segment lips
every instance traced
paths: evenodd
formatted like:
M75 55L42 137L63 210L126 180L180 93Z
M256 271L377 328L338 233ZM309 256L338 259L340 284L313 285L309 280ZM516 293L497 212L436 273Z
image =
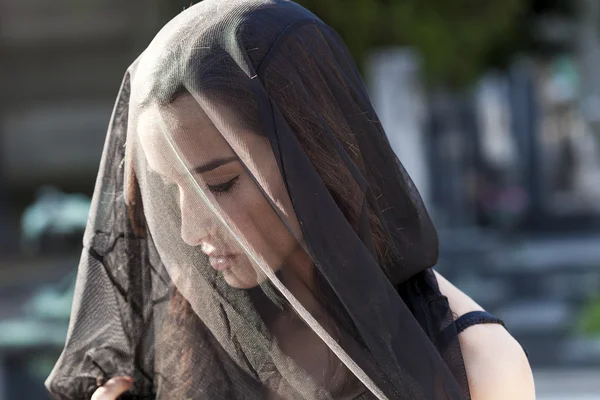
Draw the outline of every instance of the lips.
M233 255L220 255L218 256L214 255L209 257L209 261L211 266L216 270L221 271L229 269L233 266L234 261L237 256Z

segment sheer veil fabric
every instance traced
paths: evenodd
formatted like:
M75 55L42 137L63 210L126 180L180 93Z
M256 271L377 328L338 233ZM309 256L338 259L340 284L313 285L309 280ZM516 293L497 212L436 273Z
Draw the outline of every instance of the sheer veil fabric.
M86 399L110 377L128 375L134 379L134 386L124 398L151 399L469 399L466 375L450 308L438 288L431 268L437 263L437 234L415 187L391 149L353 61L338 35L309 11L292 2L280 0L206 0L187 9L166 25L126 72L110 122L84 241L69 332L64 350L45 385L56 399Z

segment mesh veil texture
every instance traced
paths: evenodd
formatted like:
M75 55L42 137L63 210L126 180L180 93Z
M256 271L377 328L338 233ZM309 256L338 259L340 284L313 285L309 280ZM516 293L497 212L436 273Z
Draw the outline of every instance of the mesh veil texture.
M164 28L126 72L110 122L84 242L68 338L64 350L45 385L56 399L86 399L110 377L128 375L134 379L134 387L123 398L155 399L469 399L466 375L449 305L439 291L431 267L437 262L437 235L415 187L391 149L354 64L338 35L310 12L291 2L276 0L224 1L206 0L182 12Z

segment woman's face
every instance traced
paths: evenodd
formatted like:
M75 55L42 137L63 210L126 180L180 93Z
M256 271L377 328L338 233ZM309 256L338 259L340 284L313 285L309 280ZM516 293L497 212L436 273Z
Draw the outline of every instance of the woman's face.
M150 168L166 181L178 185L181 214L181 237L186 244L199 247L208 256L212 268L221 272L225 281L234 288L252 288L265 279L264 275L243 249L234 236L210 209L207 201L217 208L226 221L249 247L275 272L284 264L293 264L306 257L305 253L294 236L301 238L300 228L272 151L268 139L243 129L229 128L225 134L217 128L191 95L183 95L167 106L150 106L141 113L138 125L139 137ZM180 153L186 166L176 159L174 152L166 145L168 136ZM282 217L278 216L257 185L256 179ZM294 233L293 236L280 218L283 218ZM242 161L250 171L252 175L242 166Z

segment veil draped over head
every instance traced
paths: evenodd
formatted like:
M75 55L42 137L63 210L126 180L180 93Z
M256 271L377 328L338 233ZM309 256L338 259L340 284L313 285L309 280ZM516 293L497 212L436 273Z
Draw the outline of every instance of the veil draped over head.
M45 385L56 399L86 399L111 376L132 376L135 385L122 399L469 399L468 386L451 310L438 288L431 267L437 262L437 234L412 182L391 149L353 60L338 35L310 12L287 0L205 0L181 13L165 27L126 72L110 122L84 242L66 347Z

